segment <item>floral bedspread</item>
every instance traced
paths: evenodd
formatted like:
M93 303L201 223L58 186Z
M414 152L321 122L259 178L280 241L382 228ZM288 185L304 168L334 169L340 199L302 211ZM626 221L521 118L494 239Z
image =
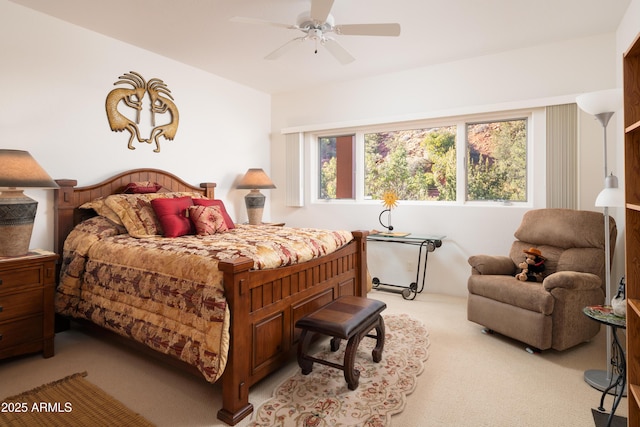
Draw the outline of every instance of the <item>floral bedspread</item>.
M254 269L265 269L301 263L333 252L352 240L351 232L279 227L256 227L241 225L230 231L209 236L185 236L177 238L150 237L146 238L132 238L122 226L115 225L104 217L97 216L78 225L69 235L65 243L59 284L56 295L56 312L76 318L83 318L147 345L157 351L174 356L198 368L209 382L215 382L224 371L229 343L229 314L222 284L223 275L217 268L218 261L244 256L254 260Z

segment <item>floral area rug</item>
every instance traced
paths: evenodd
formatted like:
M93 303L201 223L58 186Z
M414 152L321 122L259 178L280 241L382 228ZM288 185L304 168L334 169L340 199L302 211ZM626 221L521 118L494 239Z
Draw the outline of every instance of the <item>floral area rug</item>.
M360 372L359 386L355 391L348 390L343 371L314 362L312 373L305 376L299 371L276 388L272 397L258 408L249 427L286 426L309 427L366 426L377 427L390 425L392 415L401 412L405 407L407 395L415 389L417 378L422 372L428 356L429 340L427 331L422 323L405 315L385 315L385 343L382 360L378 364L372 361L371 352L375 344L375 339L363 338L358 349L355 366ZM331 353L328 341L321 346L328 348L318 353L316 357L343 364L346 341L342 342L339 351Z

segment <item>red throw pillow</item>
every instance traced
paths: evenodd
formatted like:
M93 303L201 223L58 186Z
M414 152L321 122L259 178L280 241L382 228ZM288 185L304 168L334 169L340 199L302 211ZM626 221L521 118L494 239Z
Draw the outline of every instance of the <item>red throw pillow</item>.
M227 226L219 206L205 206L201 205L199 206L193 206L189 208L189 217L194 225L198 235L210 235L228 230Z
M131 182L125 186L122 192L126 194L138 194L155 193L163 187L159 184L154 182L147 181L142 182Z
M189 207L193 206L193 202L190 196L175 198L159 198L151 200L151 204L156 215L163 229L163 235L166 237L177 237L188 234L193 234L192 224L187 215Z
M235 229L235 224L231 218L228 214L224 205L223 201L218 199L193 199L194 206L218 206L223 217L228 230Z

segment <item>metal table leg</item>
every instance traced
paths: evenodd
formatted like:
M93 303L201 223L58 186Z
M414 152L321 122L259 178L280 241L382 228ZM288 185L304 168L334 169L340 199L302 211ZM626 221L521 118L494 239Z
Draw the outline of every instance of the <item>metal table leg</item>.
M428 258L428 253L433 251L442 245L442 240L425 240L418 243L396 242L394 243L402 243L419 245L416 273L416 280L408 286L405 286L381 282L379 278L373 276L372 283L374 289L385 290L389 290L387 289L379 288L380 285L398 288L403 288L400 292L405 300L414 300L419 292L420 293L424 290L426 281L426 274Z
M617 327L611 326L614 338L613 343L614 349L611 362L612 365L617 372L617 379L603 391L600 402L599 411L605 412L604 404L605 396L613 389L614 399L612 409L607 422L607 427L610 427L616 410L624 393L626 385L626 359L623 348L619 341L617 334Z

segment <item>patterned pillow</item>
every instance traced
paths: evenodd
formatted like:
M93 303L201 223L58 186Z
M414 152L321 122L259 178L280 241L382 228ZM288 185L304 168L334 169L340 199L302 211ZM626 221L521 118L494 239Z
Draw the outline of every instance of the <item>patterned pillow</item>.
M154 182L146 181L140 182L132 182L126 185L122 192L128 194L138 194L155 193L163 187L159 184Z
M83 209L92 209L100 216L105 217L110 220L114 223L118 225L123 225L123 223L115 212L105 204L105 197L99 197L91 201L83 204L78 208Z
M189 207L189 217L196 229L196 233L199 235L210 235L227 231L228 229L219 206L206 206L201 205Z
M150 202L155 199L160 198L175 198L189 196L193 198L202 197L199 193L183 192L168 192L164 193L130 194L120 194L108 196L105 200L105 204L115 212L131 236L138 238L163 235L163 231L162 226L156 215Z
M194 205L213 206L218 206L223 217L225 221L226 227L230 230L235 228L235 224L231 218L228 214L224 205L223 201L218 199L212 199L202 198L194 201Z

